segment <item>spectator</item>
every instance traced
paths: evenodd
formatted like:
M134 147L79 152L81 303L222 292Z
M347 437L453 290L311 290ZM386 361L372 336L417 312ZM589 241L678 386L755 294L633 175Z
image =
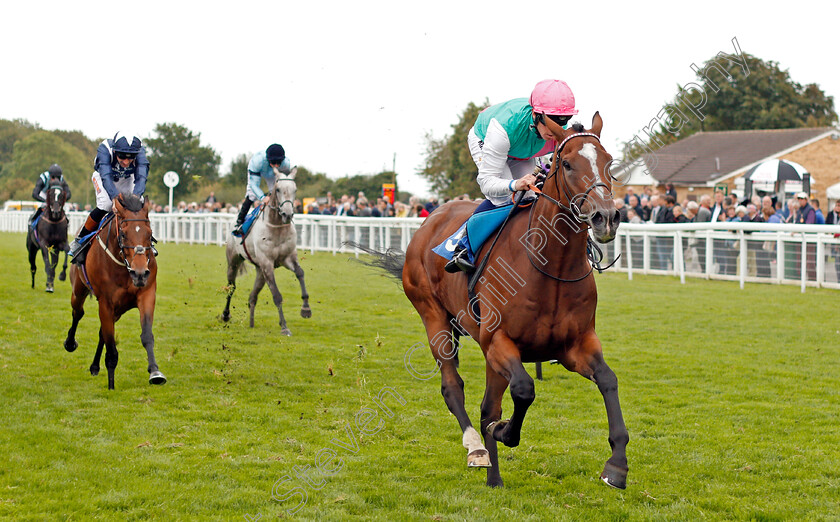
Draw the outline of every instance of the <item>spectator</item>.
M826 224L833 225L840 225L840 200L836 200L834 206L834 210L830 212L826 218ZM836 281L840 281L840 245L831 245L830 250L834 258L834 264L836 277ZM834 237L838 237L836 233Z
M627 209L625 206L624 200L620 198L615 198L614 203L616 208L620 214L620 222L625 222L623 223L629 222L627 215Z
M643 212L641 205L637 196L631 195L627 204L631 208L636 212L637 216L641 216Z
M684 214L680 205L674 205L672 211L673 218L675 223L685 223L689 222L689 218Z
M686 205L686 210L685 214L689 221L690 222L695 222L696 220L697 214L700 208L699 204L695 201L689 201Z
M840 225L840 200L836 200L834 206L834 210L830 212L826 219L826 224L833 225Z
M369 207L367 199L362 196L358 200L357 208L359 213L355 214L360 217L371 217L373 211Z
M809 203L808 195L804 192L800 192L795 196L798 201L799 207L796 213L795 223L800 224L816 224L816 214L815 210ZM807 276L810 280L816 279L816 245L808 244L806 248L806 264L808 273ZM797 250L797 256L801 260L801 250Z
M205 203L209 203L213 204L217 202L215 195L215 194L212 190L207 198L206 197Z
M379 198L376 204L371 206L370 213L371 217L384 217L385 215L382 211L383 209L381 208L382 198Z
M628 222L634 224L643 223L643 222L640 217L633 208L629 208L627 213L628 217Z
M716 191L714 195L714 204L710 208L711 212L711 216L710 221L712 222L723 221L720 215L725 215L724 204L724 196L722 191Z
M627 189L626 193L624 197L624 202L627 204L631 204L630 200L632 197L636 197L635 194L634 189L631 187L627 187ZM638 197L637 200L638 202Z
M825 224L825 218L820 208L820 204L818 199L814 198L810 200L815 212L815 224Z
M694 222L712 222L712 213L711 209L712 199L708 194L705 194L700 197L699 207L697 210L696 216Z
M651 217L652 207L650 202L650 198L646 196L642 196L640 200L641 212L637 215L645 222L650 221Z
M317 201L313 201L309 206L309 210L308 213L312 215L320 215L321 213Z
M666 186L666 191L665 195L668 196L673 196L675 203L678 199L677 192L673 184L674 183L667 183Z
M762 206L762 214L765 222L770 223L781 223L782 221L781 219L782 217L780 213L777 213L773 207L768 207Z
M801 192L796 195L799 204L799 208L796 213L795 223L800 224L816 224L816 213L813 207L809 203L808 196L805 192Z

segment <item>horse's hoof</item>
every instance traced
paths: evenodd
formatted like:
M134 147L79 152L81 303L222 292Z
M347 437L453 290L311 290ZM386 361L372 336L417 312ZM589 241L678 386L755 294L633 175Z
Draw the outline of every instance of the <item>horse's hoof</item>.
M468 467L488 468L491 467L491 464L488 451L485 449L478 449L469 453L467 460Z
M159 371L155 371L150 373L149 384L160 385L165 384L167 381L166 377Z
M97 376L99 373L100 369L98 366L94 366L92 365L89 370L92 376Z
M501 477L495 478L492 479L488 477L486 485L489 487L495 488L499 488L504 486L504 483Z
M604 483L614 488L621 489L626 489L626 479L628 470L622 469L607 462L600 477Z
M311 309L308 307L302 307L301 311L300 313L302 318L311 318L312 314Z
M54 288L51 286L47 286L45 291L48 293L54 293Z
M78 346L78 343L74 340L73 339L71 344L70 340L71 341L69 338L65 340L64 347L67 352L72 352L76 350Z
M221 316L222 321L225 322L229 322L230 318L230 313L228 312L223 312L223 314Z
M510 422L509 420L500 420L487 426L487 430L492 438L508 447L517 447L520 441L519 437L513 438L504 436L503 432Z
M283 328L281 332L282 335L286 336L290 336L292 335L291 331L287 328Z
M58 279L61 281L65 281L66 277L66 274L63 272L59 274Z

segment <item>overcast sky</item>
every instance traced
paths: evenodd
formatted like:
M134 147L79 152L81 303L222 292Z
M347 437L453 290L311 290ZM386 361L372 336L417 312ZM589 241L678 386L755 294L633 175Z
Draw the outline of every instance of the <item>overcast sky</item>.
M443 138L469 102L499 102L528 95L535 84L546 77L566 80L576 95L580 121L588 127L596 109L604 118L603 143L613 155L651 120L681 85L695 79L690 64L699 64L720 52L735 53L731 40L736 37L743 52L778 62L800 84L815 82L838 102L840 71L837 58L839 9L836 2L754 3L719 2L485 1L368 2L360 1L183 2L179 1L83 2L3 2L0 8L0 119L24 118L47 129L80 130L93 139L112 135L118 130L131 130L148 137L157 123L175 122L201 134L202 141L223 155L223 173L234 156L263 149L274 141L282 144L293 163L333 177L390 170L395 155L399 187L425 196L429 189L416 172L423 163L426 133Z

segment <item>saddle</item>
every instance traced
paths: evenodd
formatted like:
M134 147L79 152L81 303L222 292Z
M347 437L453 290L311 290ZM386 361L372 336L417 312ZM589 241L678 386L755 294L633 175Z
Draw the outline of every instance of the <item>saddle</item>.
M511 214L513 203L475 214L471 215L464 224L443 242L432 249L435 253L448 260L452 259L456 246L467 247L469 262L474 263L475 252L479 251L486 240L493 235ZM512 213L514 214L529 206L535 199L529 199L518 204Z
M72 258L71 262L83 266L85 263L86 257L92 243L93 238L97 236L102 228L114 218L114 214L110 212L100 221L99 225L95 231L81 238L80 239L81 248L76 256Z
M236 237L241 237L241 242L244 243L244 241L250 233L253 223L262 211L262 207L263 206L259 205L250 211L242 225L242 231L241 235L233 232L230 233Z

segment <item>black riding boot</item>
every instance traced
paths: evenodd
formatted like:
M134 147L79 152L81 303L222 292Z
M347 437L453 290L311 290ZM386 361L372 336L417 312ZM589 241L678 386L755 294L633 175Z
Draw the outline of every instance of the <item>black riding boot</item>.
M242 226L251 207L253 203L250 198L246 197L241 206L234 229L233 229L232 233L237 236L242 236Z
M468 259L468 251L466 246L463 246L459 243L455 248L452 259L444 266L445 271L451 273L457 273L459 270L467 273L471 273L475 271L475 267Z

